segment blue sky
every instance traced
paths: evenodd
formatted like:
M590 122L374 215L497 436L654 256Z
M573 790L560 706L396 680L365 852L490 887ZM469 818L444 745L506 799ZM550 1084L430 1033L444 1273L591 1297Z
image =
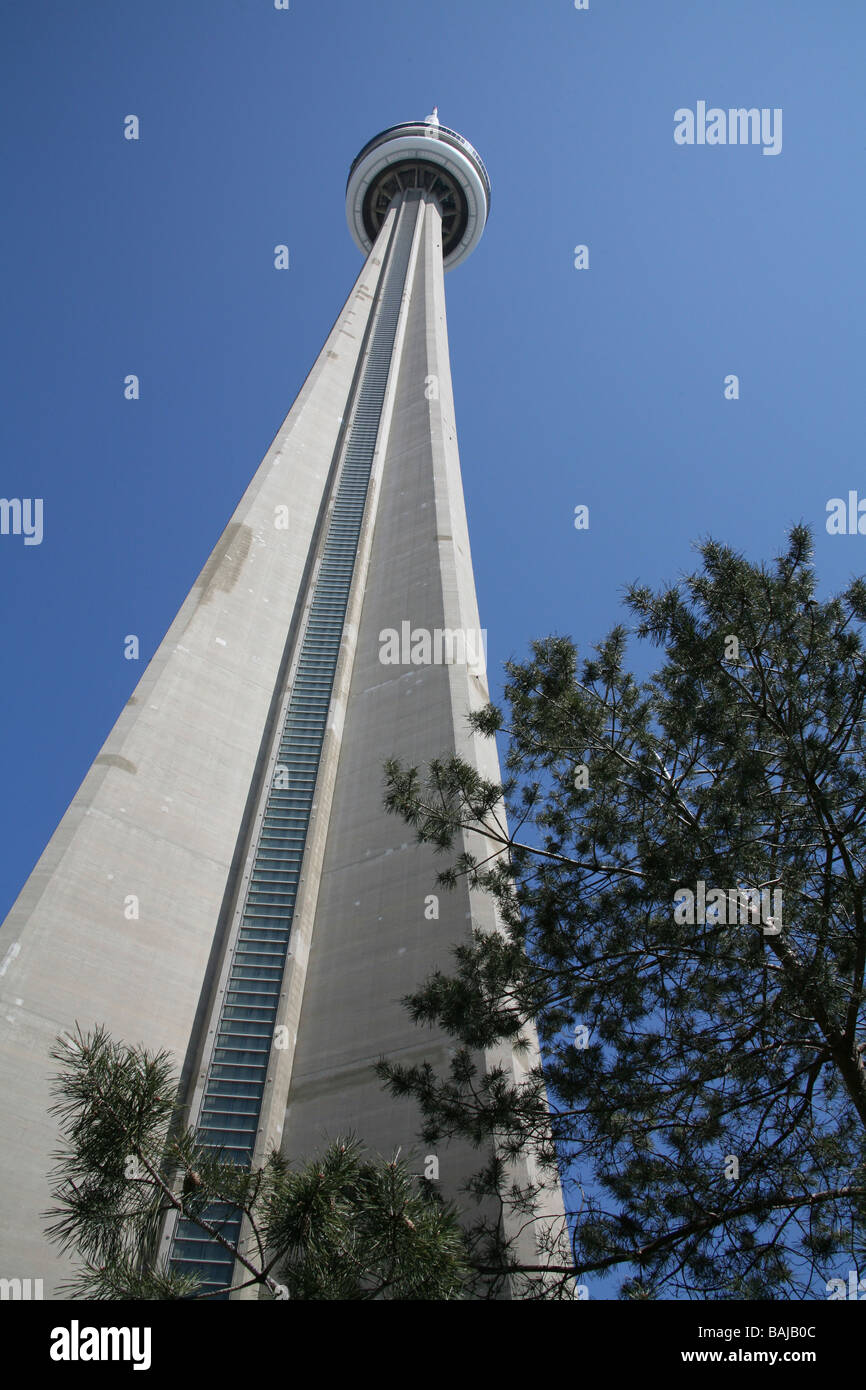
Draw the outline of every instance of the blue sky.
M2 6L3 331L0 496L44 499L43 543L0 535L3 641L0 917L6 913L186 594L293 400L360 267L345 221L343 195L350 160L376 131L431 110L477 145L493 179L493 210L481 247L446 280L459 438L479 597L494 690L505 658L525 655L530 639L558 630L589 646L619 618L622 587L634 578L657 585L693 565L692 541L710 533L757 558L774 554L793 520L813 525L825 593L866 569L866 537L826 534L826 500L866 486L862 461L866 10L858 0L592 1L584 13L569 0L295 1L282 13L268 0L85 0ZM774 157L753 146L678 146L673 139L675 110L706 104L783 109L783 147ZM140 636L142 662L124 660L125 634ZM291 270L274 270L273 246L290 245ZM123 378L140 375L142 399L124 401ZM141 118L140 141L122 138L128 113ZM574 507L590 506L589 530L574 530ZM589 270L574 270L575 245L589 245ZM740 400L724 400L727 374L739 375Z

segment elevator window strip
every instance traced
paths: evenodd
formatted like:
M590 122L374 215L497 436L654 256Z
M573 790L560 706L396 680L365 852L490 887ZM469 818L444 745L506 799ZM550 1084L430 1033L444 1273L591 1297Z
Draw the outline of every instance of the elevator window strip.
M254 856L253 868L219 1019L216 1040L198 1122L199 1142L228 1160L248 1168L254 1149L295 901L336 668L409 257L414 219L404 216L398 230L370 346L357 395L357 408L349 430L344 460L276 760L276 767ZM181 1219L176 1228L171 1257L174 1268L199 1275L202 1293L229 1285L234 1261L218 1242L202 1238L200 1229ZM227 1239L237 1242L241 1214L220 1204L205 1213ZM227 1081L233 1092L249 1099L251 1107L230 1118L222 1112ZM256 1025L235 1025L239 1002L256 1003ZM261 930L264 923L268 927L266 950ZM274 879L276 865L286 877Z

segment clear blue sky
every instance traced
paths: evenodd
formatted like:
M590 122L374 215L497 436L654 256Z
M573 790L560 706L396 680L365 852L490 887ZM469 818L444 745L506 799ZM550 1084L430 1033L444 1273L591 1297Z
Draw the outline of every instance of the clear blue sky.
M492 175L493 211L481 246L446 282L459 437L479 597L494 690L504 661L552 630L590 645L619 617L622 586L636 578L656 585L693 564L692 540L709 532L757 558L773 554L796 519L814 526L825 590L866 569L866 537L826 535L826 499L866 486L863 458L864 152L866 148L866 7L858 0L592 0L584 13L569 0L296 0L282 13L268 0L46 0L6 4L0 10L3 330L0 496L44 499L44 539L38 547L0 535L4 672L0 726L4 824L0 916L9 908L197 574L289 407L356 275L360 259L345 226L343 195L349 162L376 131L431 110L477 145ZM783 151L674 144L674 111L695 105L783 108ZM123 118L134 112L142 124L138 143L123 140ZM125 634L139 634L142 662L123 659ZM123 377L140 375L142 400L124 401ZM291 270L273 269L273 246L290 245ZM576 504L590 505L590 530L573 529ZM575 244L589 244L590 269L573 269ZM740 400L723 399L726 374L740 376Z

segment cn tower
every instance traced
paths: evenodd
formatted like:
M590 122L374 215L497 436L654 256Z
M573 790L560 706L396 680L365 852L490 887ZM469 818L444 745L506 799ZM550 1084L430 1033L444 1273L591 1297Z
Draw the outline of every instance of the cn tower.
M470 729L467 718L489 699L462 486L447 339L444 272L464 263L480 242L490 210L490 182L481 157L434 112L425 121L396 124L366 143L351 166L346 193L348 229L366 259L292 408L0 931L0 1074L2 1078L0 1272L43 1278L47 1294L71 1269L43 1234L50 1161L58 1136L49 1115L50 1047L63 1030L104 1024L115 1039L169 1051L181 1076L187 1114L204 1139L241 1163L258 1165L276 1145L291 1159L311 1155L348 1130L389 1158L398 1147L430 1159L443 1195L461 1202L461 1185L489 1156L457 1141L425 1156L415 1104L386 1095L372 1068L381 1056L448 1069L450 1037L414 1026L401 1000L435 970L451 970L453 949L475 929L498 931L493 901L461 879L453 891L438 890L434 855L383 809L383 765L391 756L415 765L455 753L498 780L495 747ZM212 1294L232 1284L232 1259L185 1222L165 1230L164 1257L198 1275ZM533 1061L500 1048L479 1062L523 1071ZM225 1212L225 1234L244 1238L239 1218ZM527 1262L538 1259L530 1231L520 1237ZM468 835L464 846L483 858L484 840ZM547 1215L561 1221L562 1207L554 1191ZM534 1166L529 1154L514 1177L524 1182Z

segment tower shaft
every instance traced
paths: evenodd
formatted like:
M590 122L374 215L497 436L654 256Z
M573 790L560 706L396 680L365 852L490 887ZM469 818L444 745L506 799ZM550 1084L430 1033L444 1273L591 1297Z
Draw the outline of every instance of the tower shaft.
M494 746L468 729L467 716L488 700L458 454L446 330L440 206L432 191L415 187L394 196L363 268L308 378L200 575L1 929L0 957L13 947L0 983L0 1060L6 1093L0 1245L9 1274L43 1278L47 1292L70 1270L41 1232L56 1130L48 1115L49 1047L62 1031L104 1023L114 1038L172 1054L201 1137L246 1162L260 1163L274 1145L300 1159L348 1130L385 1155L415 1150L419 1119L413 1105L386 1096L372 1069L381 1056L448 1067L449 1039L414 1027L401 1001L435 969L450 969L451 949L473 930L497 930L493 901L462 882L452 893L437 890L435 857L383 809L383 765L390 756L414 764L455 752L488 777L499 778ZM166 1231L166 1253L217 1284L232 1272L223 1255L183 1223ZM443 1193L452 1198L486 1157L456 1143L436 1154ZM508 1051L478 1061L520 1067Z

